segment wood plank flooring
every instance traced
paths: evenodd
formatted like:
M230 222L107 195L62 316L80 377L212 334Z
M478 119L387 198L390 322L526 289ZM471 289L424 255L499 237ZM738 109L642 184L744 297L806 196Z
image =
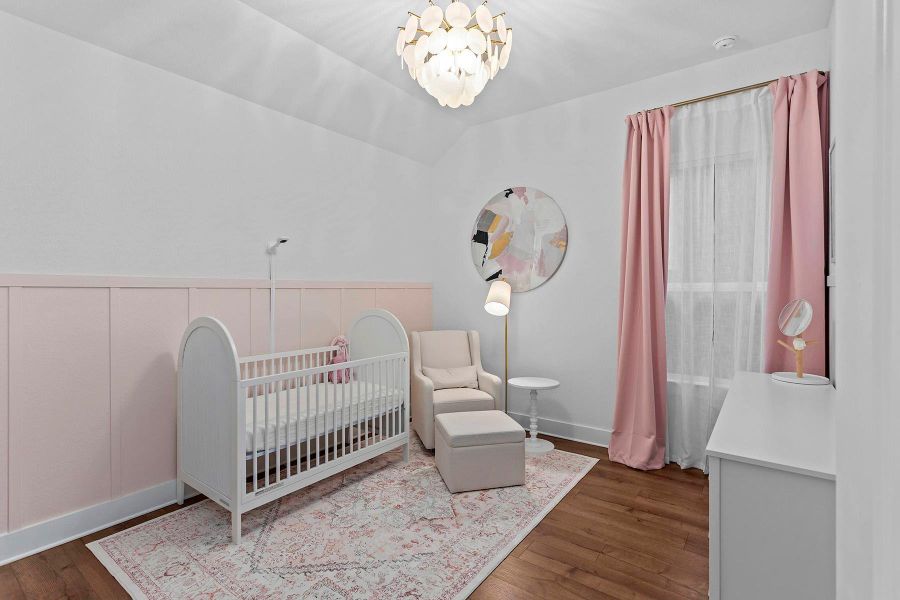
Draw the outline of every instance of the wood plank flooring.
M549 437L560 449L600 458L598 463L470 596L475 600L548 599L614 599L707 600L707 530L708 482L699 470L684 471L674 466L646 474L609 462L605 448ZM129 597L84 544L177 509L174 505L4 566L0 568L0 595L1 599L125 598ZM198 496L187 504L202 500Z
M708 600L708 484L706 476L699 470L682 470L674 464L655 472L639 472L609 461L606 449L575 442L549 437L559 449L599 458L598 463L473 593L472 600L529 599L613 599Z

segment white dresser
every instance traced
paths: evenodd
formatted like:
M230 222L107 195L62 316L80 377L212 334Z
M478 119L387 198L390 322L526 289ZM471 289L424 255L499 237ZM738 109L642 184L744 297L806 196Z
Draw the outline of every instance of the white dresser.
M710 597L714 600L830 600L835 598L835 389L831 386L806 386L772 381L768 374L738 373L733 381L708 444L709 470Z

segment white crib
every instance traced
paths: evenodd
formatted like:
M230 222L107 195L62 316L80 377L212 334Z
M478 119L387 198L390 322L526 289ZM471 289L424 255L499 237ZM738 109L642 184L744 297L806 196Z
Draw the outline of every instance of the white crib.
M206 316L192 320L182 339L178 367L177 502L183 503L186 484L231 511L233 543L241 542L241 514L402 445L404 461L408 460L409 352L407 334L395 315L381 309L363 312L348 331L350 362L328 365L338 347L326 347L239 358L232 338L222 322ZM349 373L344 382L332 383L328 374Z

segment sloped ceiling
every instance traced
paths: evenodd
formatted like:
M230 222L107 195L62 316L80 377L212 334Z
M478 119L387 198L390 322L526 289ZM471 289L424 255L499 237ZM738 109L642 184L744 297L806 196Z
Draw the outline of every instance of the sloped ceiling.
M509 67L490 83L472 106L455 109L440 108L400 67L392 46L406 10L422 11L425 1L385 0L82 0L72 3L55 0L0 0L1 10L278 111L431 165L469 126L592 93L719 58L710 43L727 32L740 35L740 43L731 52L744 51L827 27L832 0L585 0L522 2L491 0L489 6L495 14L508 9L508 23L516 29L516 45Z

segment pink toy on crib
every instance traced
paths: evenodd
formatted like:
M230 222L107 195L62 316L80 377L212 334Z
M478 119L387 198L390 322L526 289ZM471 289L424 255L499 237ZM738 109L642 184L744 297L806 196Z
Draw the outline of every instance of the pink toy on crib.
M337 364L347 362L349 353L349 340L344 336L337 336L330 343L331 346L338 346L338 350L333 358L329 360L329 364ZM350 368L329 372L328 377L329 382L336 383L345 383L351 380Z

